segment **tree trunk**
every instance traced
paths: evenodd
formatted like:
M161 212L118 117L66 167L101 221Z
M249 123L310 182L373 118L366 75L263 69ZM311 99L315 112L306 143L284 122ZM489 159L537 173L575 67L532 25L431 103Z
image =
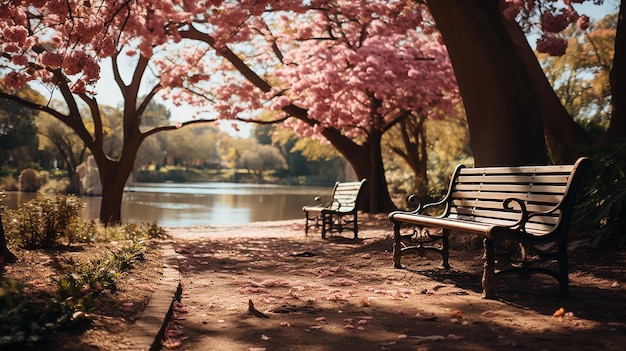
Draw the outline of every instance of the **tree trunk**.
M7 263L13 263L17 261L17 258L8 248L1 216L0 214L0 266L1 266Z
M359 179L366 178L365 191L361 196L361 211L369 213L386 213L397 208L391 199L389 192L385 176L381 152L380 154L382 132L378 131L369 134L367 141L360 146L346 138L334 129L325 129L322 133L331 143L348 161L355 171Z
M517 55L523 64L534 89L539 106L544 128L547 145L552 161L557 164L573 162L578 157L575 146L591 145L593 138L582 126L575 122L571 116L566 110L542 69L536 56L519 25L514 20L508 20L502 17L503 22Z
M114 161L107 158L103 151L97 152L93 152L99 172L102 186L102 197L100 211L100 220L104 225L117 224L121 223L121 206L124 192L124 188L129 177L132 172L138 148L141 144L143 138L137 137L128 140L125 144L122 151L122 155L118 161Z
M626 99L623 98L626 94L626 23L624 19L625 11L623 1L620 4L615 42L615 50L612 69L610 75L610 80L612 96L612 104L611 119L607 131L598 141L598 146L609 146L622 139L626 138Z
M426 2L447 46L466 111L472 148L476 166L547 164L548 159L539 105L530 78L509 39L500 14L499 1L459 0L431 0Z

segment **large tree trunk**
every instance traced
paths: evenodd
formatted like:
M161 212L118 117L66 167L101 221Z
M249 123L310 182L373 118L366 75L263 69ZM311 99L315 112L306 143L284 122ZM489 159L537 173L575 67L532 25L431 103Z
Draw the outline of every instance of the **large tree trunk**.
M431 0L426 2L446 43L466 110L472 149L476 166L546 164L548 160L539 105L530 79L512 45L501 18L498 1L466 0Z
M623 1L620 4L615 42L615 49L613 65L610 75L610 80L612 96L612 106L611 119L606 133L602 136L598 142L598 146L607 146L613 144L621 139L626 138L626 99L623 99L626 95L626 24L624 16L626 16Z
M548 148L552 161L557 164L573 162L579 155L575 153L579 148L574 146L592 145L593 137L582 126L575 122L563 105L540 65L534 52L519 25L514 21L501 17L517 55L523 64L534 89L536 97L538 101Z

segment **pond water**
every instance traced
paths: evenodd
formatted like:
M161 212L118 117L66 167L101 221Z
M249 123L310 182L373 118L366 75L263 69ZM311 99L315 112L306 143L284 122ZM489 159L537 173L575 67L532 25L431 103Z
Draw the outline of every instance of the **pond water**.
M126 188L122 204L122 222L139 223L156 223L165 227L229 224L240 224L258 221L268 221L304 218L301 206L314 204L314 196L320 196L329 199L332 188L226 183L208 183L138 183ZM13 210L21 204L44 195L39 194L15 192L6 192L2 204ZM81 200L87 205L81 214L82 218L98 219L101 198L97 196L80 196Z

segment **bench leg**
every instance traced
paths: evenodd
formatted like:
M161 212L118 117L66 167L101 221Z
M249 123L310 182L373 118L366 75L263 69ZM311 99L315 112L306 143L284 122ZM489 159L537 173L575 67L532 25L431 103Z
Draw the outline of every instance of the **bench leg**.
M358 239L358 216L356 211L354 214L354 220L353 224L354 232L354 239Z
M493 281L495 269L494 266L495 262L494 257L494 243L492 239L485 238L483 241L484 253L484 260L485 258L482 280L483 294L483 298L488 299L492 299L496 296L493 292Z
M332 222L333 218L332 214L327 213L323 213L321 214L322 218L322 226L321 235L322 239L325 239L327 230L331 231L332 227Z
M558 262L559 270L558 274L559 288L559 296L564 298L569 296L569 280L568 273L569 267L567 253L567 243L563 240L558 243Z
M444 228L443 230L442 228L442 247L440 253L441 251L442 261L442 265L444 269L450 269L449 258L449 230Z
M401 242L400 227L400 223L396 222L395 221L393 225L394 235L393 254L393 258L394 268L402 268L401 261L401 247L402 249Z
M309 212L305 213L305 236L308 236L309 222L309 217L308 213Z

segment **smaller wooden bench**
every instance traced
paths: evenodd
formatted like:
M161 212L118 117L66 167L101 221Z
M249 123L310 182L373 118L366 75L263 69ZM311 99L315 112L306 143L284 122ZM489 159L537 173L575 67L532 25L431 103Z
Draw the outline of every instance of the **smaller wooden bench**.
M358 238L358 209L359 201L365 179L360 181L350 182L336 182L333 189L330 201L326 203L319 197L314 198L318 205L310 206L305 206L301 209L305 214L306 221L305 226L305 234L307 235L310 228L317 228L321 226L321 235L324 240L328 232L337 232L341 233L345 230L351 230L354 234L354 239Z
M485 260L482 278L483 297L494 298L493 280L496 276L516 272L527 278L531 273L549 274L559 282L559 292L561 296L568 296L567 236L577 190L580 186L584 170L590 168L591 162L588 158L581 158L573 165L467 168L462 165L457 166L451 180L448 192L441 201L423 206L417 205L417 209L411 212L395 211L389 214L394 230L394 246L393 259L395 268L401 268L401 255L413 251L435 251L441 255L444 268L449 269L449 231L477 234L484 237L483 243ZM518 261L499 270L495 268L494 240L508 240L520 246L520 257ZM435 208L444 209L439 216L431 216L424 213ZM557 268L548 267L556 260ZM410 201L414 202L415 197L409 197ZM541 251L537 246L542 245Z

